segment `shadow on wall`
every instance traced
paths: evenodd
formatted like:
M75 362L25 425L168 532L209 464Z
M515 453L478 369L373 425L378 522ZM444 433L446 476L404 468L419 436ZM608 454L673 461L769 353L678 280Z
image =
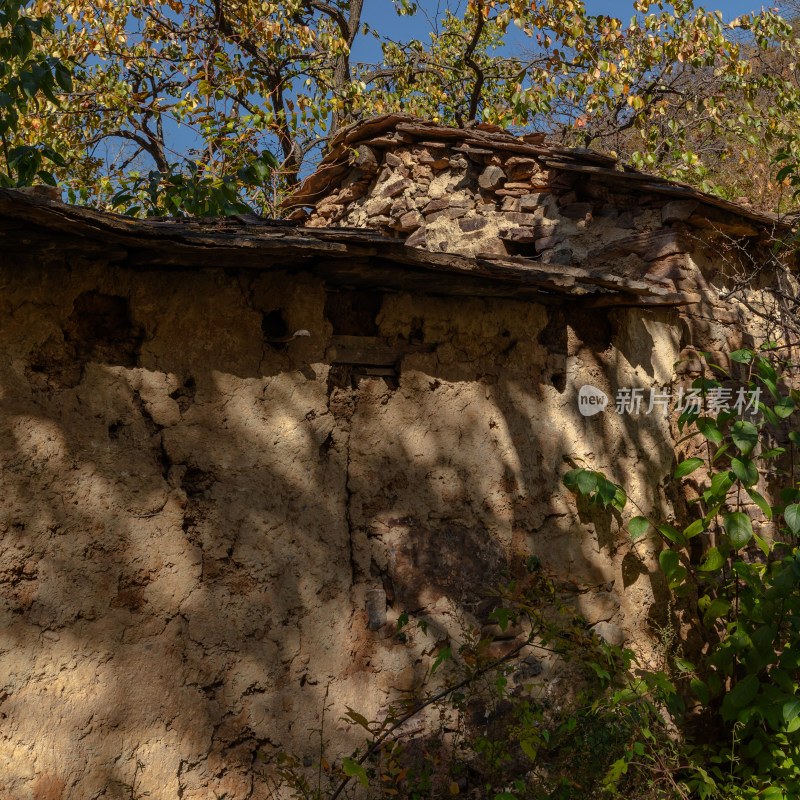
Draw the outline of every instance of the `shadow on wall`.
M349 705L374 716L425 673L430 662L422 644L398 646L390 635L401 610L427 616L452 638L516 550L537 553L563 574L581 606L614 583L628 628L634 629L653 601L652 564L621 545L620 533L605 520L578 515L560 483L563 453L585 457L620 481L628 473L643 500L672 460L667 420L579 417L574 392L588 382L612 395L625 380L662 378L626 333L635 322L668 342L676 322L671 314L650 314L645 325L633 311L580 312L507 301L393 297L361 300L347 308L310 277L125 272L99 267L76 273L33 269L4 296L0 345L2 496L0 671L0 799L119 797L118 780L160 798L207 798L210 790L234 800L263 797L257 754L285 749L310 756L327 686L337 712ZM369 365L329 365L325 354L331 334L378 336L391 346L424 343L427 347L403 356L397 378L369 375ZM375 587L388 594L388 623L371 632L364 601ZM359 738L339 723L331 736L344 748ZM652 350L667 363L670 348L654 340ZM282 342L302 327L310 336Z

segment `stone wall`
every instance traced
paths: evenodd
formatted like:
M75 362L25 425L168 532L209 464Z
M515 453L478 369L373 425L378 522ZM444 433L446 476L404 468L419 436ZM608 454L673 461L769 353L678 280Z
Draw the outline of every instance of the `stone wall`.
M309 227L373 228L403 240L408 247L494 259L508 257L530 265L577 267L631 280L644 280L699 299L710 299L709 284L689 256L710 248L717 258L734 243L764 239L773 224L767 217L691 189L640 173L615 169L615 159L594 152L547 147L533 137L516 138L491 126L462 131L397 115L400 122L391 117L358 125L342 133L321 167L286 203L299 208L292 215Z

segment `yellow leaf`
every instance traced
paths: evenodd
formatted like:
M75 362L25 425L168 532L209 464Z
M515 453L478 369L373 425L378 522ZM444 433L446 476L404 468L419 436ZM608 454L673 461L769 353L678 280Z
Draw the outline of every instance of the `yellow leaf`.
M451 782L449 788L450 794L453 795L458 795L460 791L459 788L458 784L454 782Z

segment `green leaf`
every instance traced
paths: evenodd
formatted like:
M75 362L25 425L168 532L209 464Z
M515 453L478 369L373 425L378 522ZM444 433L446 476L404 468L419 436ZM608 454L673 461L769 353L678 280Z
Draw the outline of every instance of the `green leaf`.
M700 701L703 706L708 706L711 698L709 690L706 684L701 680L697 678L693 678L690 682L691 689Z
M776 447L767 449L760 452L758 457L762 460L775 458L785 453L786 449L782 447Z
M715 620L726 616L730 612L731 606L730 602L722 598L717 598L710 602L703 612L703 622L710 627Z
M520 747L532 762L536 761L538 751L534 744L530 741L523 738L520 742Z
M782 419L788 418L795 410L795 404L791 397L784 397L774 402L773 409L776 416Z
M794 698L783 705L782 712L784 723L789 724L800 715L800 699Z
M606 506L614 502L617 495L617 486L602 475L596 475L597 491L597 498ZM580 484L580 477L579 479L579 486Z
M674 543L681 545L685 544L685 540L682 533L673 526L669 525L656 526L658 531L663 536Z
M741 459L731 458L731 470L742 483L747 487L757 483L758 479L758 470L753 462L746 458Z
M780 491L780 496L783 503L788 505L793 502L800 502L800 490L789 487L790 488L785 488Z
M762 402L758 402L758 408L762 413L766 421L770 423L774 427L776 427L781 423L777 416L771 408L766 405Z
M732 360L739 363L749 364L752 360L754 356L753 351L745 349L742 349L734 351L730 354L731 361Z
M745 514L741 512L733 512L724 515L723 522L726 531L734 548L739 549L747 544L753 536L752 524L750 518Z
M773 515L772 507L760 493L749 486L746 490L748 494L751 498L762 511L769 521L772 519Z
M667 549L669 550L663 550L659 555L659 562L663 571L668 578L678 573L680 567L681 568L679 555L675 551Z
M343 760L343 771L347 777L357 777L360 783L364 787L369 787L369 780L366 771L358 762L351 758L345 757Z
M441 649L431 667L431 674L435 673L436 669L445 661L449 661L452 656L451 647L446 647Z
M756 368L760 376L764 377L774 382L778 381L778 376L773 366L765 358L757 357ZM771 348L762 348L763 349L773 349Z
M800 504L793 504L786 507L784 511L784 518L789 529L796 535L800 530Z
M55 79L60 88L67 92L73 92L73 85L72 76L69 70L66 66L59 62L55 68Z
M713 498L724 500L730 488L733 484L735 476L730 470L713 475L711 479L711 487L704 495L708 501Z
M580 493L584 495L588 495L596 489L598 482L598 477L596 473L589 470L584 469L579 471L576 482L577 487Z
M770 555L771 549L769 542L768 542L757 534L754 533L754 540L759 548L767 557Z
M699 418L696 422L696 426L703 436L714 444L720 444L723 440L723 435L712 419L706 418Z
M628 525L632 541L636 541L637 540L646 534L650 526L649 520L642 516L638 516L631 519Z
M675 471L674 475L675 479L684 477L692 473L704 464L704 460L700 458L695 457L686 460L679 464Z
M700 519L696 520L684 529L683 534L687 540L702 533L706 527L705 519Z
M734 707L740 708L749 704L756 697L760 684L757 675L748 675L737 683L730 692L727 698Z
M748 455L755 447L758 443L758 430L752 423L745 421L737 421L731 427L731 435L734 443L743 455Z

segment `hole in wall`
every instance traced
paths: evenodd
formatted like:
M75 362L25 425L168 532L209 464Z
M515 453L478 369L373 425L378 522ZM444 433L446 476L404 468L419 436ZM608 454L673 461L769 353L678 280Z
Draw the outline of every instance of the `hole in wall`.
M263 313L262 318L261 327L264 338L268 343L281 344L280 342L276 342L273 340L286 339L289 335L288 324L284 316L283 311L279 309L277 309Z
M216 477L213 473L202 470L196 467L188 467L181 478L181 487L190 498L202 496L210 489L216 481Z
M193 402L196 394L196 383L194 378L190 376L185 381L180 387L170 394L170 397L177 402L180 412L184 413Z
M324 310L325 316L332 326L334 335L361 336L376 336L378 332L377 317L381 309L383 295L378 292L354 291L330 292L327 297Z
M93 361L129 367L136 366L140 348L144 337L141 327L133 323L128 298L91 291L79 295L74 302L73 311L67 322L64 332L65 341L74 348L76 358L81 361Z
M550 380L552 385L559 393L563 394L566 388L566 383L567 377L565 372L556 372L551 375Z

